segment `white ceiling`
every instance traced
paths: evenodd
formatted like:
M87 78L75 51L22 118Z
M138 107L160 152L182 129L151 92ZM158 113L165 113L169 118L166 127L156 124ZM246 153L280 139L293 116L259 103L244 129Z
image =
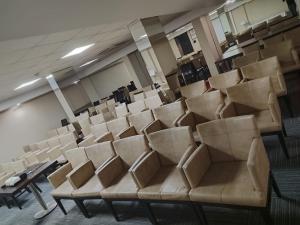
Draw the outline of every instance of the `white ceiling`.
M47 0L24 0L20 1L16 0L0 0L0 102L4 100L21 94L33 88L29 87L18 91L13 91L17 86L25 82L36 79L35 74L38 74L43 77L56 71L69 67L71 67L77 71L80 65L94 58L103 51L125 41L131 40L131 36L127 28L128 24L137 18L171 14L190 10L196 7L210 8L224 2L224 0L214 0L210 1L204 0L150 0ZM60 58L75 48L86 45L95 43L95 45L82 54L63 59ZM176 14L172 16L163 16L161 20L165 23L182 14ZM33 87L39 87L47 83L44 78ZM55 78L60 79L66 78L62 73Z

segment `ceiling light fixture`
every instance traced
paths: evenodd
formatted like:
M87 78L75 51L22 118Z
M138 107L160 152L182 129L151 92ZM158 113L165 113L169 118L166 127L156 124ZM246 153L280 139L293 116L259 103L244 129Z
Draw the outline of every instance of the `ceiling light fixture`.
M94 43L84 46L73 49L73 50L64 56L63 55L62 59L75 55L79 54L91 47L95 45L95 43Z
M225 4L230 4L236 2L236 0L227 0Z
M88 65L98 60L99 59L95 59L90 61L89 61L85 63L78 67L83 67Z
M46 79L54 78L53 77L53 75L51 74L47 76Z
M33 80L22 84L20 85L16 88L13 90L16 90L29 86L34 84L40 80L42 79L40 78Z

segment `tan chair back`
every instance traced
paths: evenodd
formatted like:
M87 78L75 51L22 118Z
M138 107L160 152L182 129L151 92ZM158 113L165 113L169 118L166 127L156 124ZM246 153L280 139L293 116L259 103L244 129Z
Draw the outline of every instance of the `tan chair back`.
M102 113L96 115L91 117L90 118L92 125L95 125L100 124L105 122L105 121L104 117Z
M120 106L115 107L117 118L119 118L124 117L128 115L128 111L126 103L123 103L119 105Z
M260 60L260 52L258 51L254 51L247 54L248 55L238 57L233 59L232 61L233 65L233 68L237 69L252 63L257 62Z
M149 134L148 138L149 140L149 144L153 151L157 151L159 153L160 161L163 166L170 166L177 165L182 157L185 153L189 147L196 146L193 137L192 131L190 127L178 127L174 128L166 129Z
M63 135L68 133L69 131L67 126L62 127L58 128L57 127L57 131L58 135Z
M159 95L157 93L157 95L150 97L146 98L145 101L146 107L149 109L154 109L159 107L163 105L163 103Z
M87 156L83 147L79 147L81 148L77 148L69 150L65 152L66 157L69 163L71 163L73 169L74 168L75 168L83 163L87 162L88 160Z
M144 101L142 100L138 100L140 101L137 101L127 105L128 107L129 112L132 114L134 114L139 113L143 111L147 108Z
M184 102L180 101L172 103L160 107L153 110L153 112L155 119L160 120L161 123L167 128L175 127L174 121L178 119L181 116L185 114L185 106Z
M115 152L113 148L112 143L108 141L109 142L105 142L93 145L85 148L85 152L89 160L91 160L93 164L96 169L98 168L109 159L114 156L115 156Z
M107 106L106 102L100 104L96 106L95 105L95 109L98 114L101 114L103 109L107 108Z
M300 37L299 39L300 33L300 27L298 27L296 28L291 30L284 33L284 36L285 40L292 40L293 43L296 48L299 48L300 46Z
M96 138L100 137L106 133L108 132L107 126L106 123L100 123L102 124L98 124L91 127L91 132Z
M192 112L203 119L203 118L209 121L211 120L220 119L219 114L216 114L218 108L222 107L224 105L224 101L223 96L219 90L216 91L210 92L209 92L199 96L189 99L186 100L186 104L189 112Z
M270 77L272 84L274 90L277 95L282 95L280 94L286 93L286 86L279 61L277 57L271 57L256 63L251 64L241 68L242 77L248 80L252 80L261 78L266 77Z
M137 136L133 136L115 141L113 143L114 148L117 155L120 156L124 163L127 168L131 167L137 159L143 155L145 153L149 152L150 150L146 139L144 135L135 135Z
M154 90L146 91L145 94L146 98L154 96L158 94L158 92L155 88Z
M37 143L38 149L42 150L46 149L50 147L48 144L47 140L45 140Z
M260 50L260 46L258 42L257 43L244 47L242 50L244 54L245 55L249 55L247 54L251 53L255 51L259 51Z
M48 135L46 135L50 138L58 136L58 132L57 129L52 129L48 131Z
M257 137L260 137L260 133L257 127L254 115L249 116L233 117L232 118L216 120L201 124L196 125L198 134L199 133L201 142L209 147L210 157L213 162L241 161L247 160L253 139Z
M279 35L274 36L270 38L266 39L263 40L265 48L267 48L265 47L272 45L270 46L283 42L284 40L283 34L279 34Z
M186 98L190 98L201 95L202 94L206 91L207 91L207 87L205 81L200 81L193 83L186 86L180 87L180 91L182 96Z
M226 94L226 88L228 88L237 85L241 80L239 70L235 70L213 76L208 79L210 86L211 87L217 90L219 90L224 94Z
M126 117L120 117L122 118L115 119L111 121L107 122L107 127L108 129L112 134L115 139L117 135L122 131L129 127L128 121L127 121Z
M60 143L64 146L70 143L71 142L76 142L76 140L75 136L73 132L69 133L65 135L59 136Z
M138 101L146 99L145 98L144 92L140 92L142 93L134 94L134 101Z
M47 140L48 145L52 148L56 147L61 145L61 143L59 139L59 137L53 137L55 138L51 138Z
M154 117L151 110L149 110L135 114L129 116L128 119L131 126L135 126L134 127L138 134L143 134L143 129L152 122L154 121Z

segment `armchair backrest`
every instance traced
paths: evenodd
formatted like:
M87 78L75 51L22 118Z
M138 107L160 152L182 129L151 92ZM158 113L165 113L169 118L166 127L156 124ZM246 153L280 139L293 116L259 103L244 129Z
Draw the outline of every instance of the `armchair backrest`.
M208 79L210 86L215 89L219 90L224 94L226 94L226 88L234 86L240 82L241 80L239 70L234 70L232 71L213 76Z
M199 96L192 98L186 100L186 104L189 112L192 112L197 115L208 120L208 121L212 120L219 119L219 117L216 113L218 108L222 105L224 104L224 99L220 91L218 90L217 90L212 92L208 92L200 96Z
M260 50L261 54L261 55L263 59L268 58L275 56L277 56L279 61L282 66L288 65L292 65L297 63L299 62L296 62L292 52L294 50L294 46L292 40L288 40L280 43L275 44L277 45L272 45L268 46L264 49Z
M263 40L264 44L265 47L276 44L280 43L280 42L284 41L284 37L282 33L279 34L270 38L266 39Z
M76 140L75 136L73 132L72 132L70 133L69 133L65 135L59 136L60 143L64 146L65 145L69 144L71 142L76 142Z
M59 139L59 137L54 137L47 140L48 145L52 148L55 147L62 145L61 144L61 143Z
M134 127L138 134L143 134L142 129L143 129L152 122L154 121L154 117L151 110L149 110L135 114L129 116L128 118L130 125L134 126Z
M110 131L112 133L113 137L116 137L120 132L129 127L129 125L126 117L120 117L122 118L115 119L110 121L106 123L107 125L108 131Z
M91 133L97 138L102 136L103 135L108 132L107 124L105 123L100 123L102 124L98 124L91 127Z
M47 135L49 138L53 137L58 136L58 134L57 129L53 129L49 130Z
M244 46L242 50L245 56L246 55L247 55L255 51L259 51L260 50L260 46L258 42L256 43L245 47Z
M151 97L149 97L144 100L147 108L150 109L154 109L159 107L163 105L163 103L159 95L158 94Z
M115 152L113 148L112 144L109 140L108 142L105 142L93 145L85 148L85 152L87 156L88 159L92 161L93 164L96 169L100 167L105 162L112 157L115 156Z
M107 106L106 102L104 102L100 104L96 106L95 105L95 109L98 114L102 113L102 110L106 108L107 108Z
M100 124L105 122L105 121L104 117L102 113L101 113L99 114L98 114L94 116L90 117L90 118L92 125Z
M203 94L207 89L206 83L203 79L202 81L200 81L190 84L186 86L180 87L180 91L182 96L186 98L189 98L197 96Z
M46 149L50 147L48 144L47 140L43 140L45 141L38 142L37 145L40 150Z
M58 135L63 135L68 133L69 131L67 126L62 127L58 128L57 127L57 131Z
M81 148L77 148L69 150L65 152L65 155L68 161L71 163L73 169L74 168L75 168L81 164L87 162L88 160L87 156L83 147L79 147Z
M32 152L39 150L39 145L38 147L37 143L33 143L35 144L29 144L29 147Z
M146 98L154 96L159 92L155 89L153 90L145 91L145 94Z
M191 147L196 146L193 136L192 131L190 127L177 127L175 128L166 129L149 134L148 138L150 147L155 151L159 152L160 163L164 166L173 166L178 164L190 146Z
M117 155L120 156L124 163L127 168L131 167L137 159L141 157L144 154L150 151L147 141L144 135L135 135L137 136L133 136L115 141L113 143L114 148Z
M178 102L171 103L160 107L153 110L154 115L155 119L160 120L160 121L166 128L170 128L175 126L174 121L184 114L185 112L185 107L183 102L182 101L178 101Z
M297 28L290 30L284 33L284 36L286 40L292 40L295 47L299 47L300 45L299 32L300 34L300 27L297 27Z
M242 76L247 79L250 80L256 79L264 77L270 77L272 84L275 93L279 93L283 91L283 89L286 89L286 87L281 68L278 58L276 56L274 57L268 58L259 62L251 64L248 65L241 68Z
M117 118L121 118L122 117L127 116L128 112L127 106L126 103L123 103L119 105L120 106L115 107Z
M237 85L227 89L227 95L230 101L231 102L235 103L235 109L239 115L247 114L259 110L264 110L268 109L268 104L269 98L271 93L273 93L273 88L269 77L266 77L254 80Z
M137 101L127 105L128 107L129 112L132 114L140 113L141 112L146 109L146 106L144 100L140 100L138 101Z
M140 92L142 93L134 94L134 101L144 100L145 98L144 92Z
M257 62L260 60L260 53L257 49L257 51L254 51L247 54L248 55L238 57L233 59L233 66L235 69L240 68L247 65L252 63Z
M211 160L213 162L240 161L244 161L248 160L248 156L253 139L257 137L260 137L260 133L258 129L253 114L248 116L232 117L232 118L216 120L201 124L198 124L196 127L201 139L202 144L206 144L208 146Z

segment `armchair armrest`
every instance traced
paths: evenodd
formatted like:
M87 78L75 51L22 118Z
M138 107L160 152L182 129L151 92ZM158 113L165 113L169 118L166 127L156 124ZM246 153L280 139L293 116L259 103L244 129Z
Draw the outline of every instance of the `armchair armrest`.
M132 126L130 126L130 127L121 132L116 136L120 138L120 139L132 136L137 135L137 133L134 127Z
M246 78L241 79L238 83L239 84L241 84L247 82L248 79Z
M194 130L196 129L196 121L194 115L194 113L193 112L189 112L187 113L179 119L178 124L180 126L191 126L193 131Z
M107 133L95 139L95 143L100 143L108 141L114 141L114 138L111 132L107 132Z
M94 174L95 169L91 160L87 162L83 163L78 166L75 168L66 176L68 180L75 190L79 188L89 180Z
M209 168L211 164L211 160L209 154L208 148L205 144L201 144L191 155L188 160L187 160L183 166L183 170L189 183L192 188L194 188L198 186L202 178L205 174Z
M114 180L122 174L123 170L123 163L121 158L119 157L121 156L116 156L108 163L104 166L102 167L98 170L96 175L97 175L99 180L103 186L105 188L111 185Z
M153 151L149 153L137 164L135 166L131 171L135 180L139 187L139 188L143 188L147 186L147 185L160 168L160 162L158 157L158 153L154 151Z
M229 102L228 104L224 106L220 113L221 120L222 119L232 117L238 116L233 102Z
M61 185L61 184L67 180L66 176L72 171L72 167L71 163L67 163L67 164L61 167L57 170L48 176L47 178L52 186L55 188L56 188Z
M276 93L271 92L269 95L268 104L269 109L271 113L272 117L274 121L280 123L281 125L281 112L277 97L275 94Z
M281 69L279 69L281 70L277 72L278 82L281 89L283 93L282 95L287 95L287 89L285 80Z
M298 54L299 53L295 50L297 49L292 49L291 51L292 57L295 63L295 64L299 64L300 62Z
M154 132L161 130L162 130L161 122L159 120L155 120L147 126L144 130L145 134L147 135Z
M185 117L185 113L183 113L183 114L177 117L172 123L172 124L175 128L178 124L178 122L184 115Z
M78 147L86 147L94 144L95 138L92 134L91 136L89 136L78 144Z
M253 139L253 140L251 145L247 163L248 170L253 184L256 190L259 191L263 192L267 190L268 182L269 178L270 166L269 160L267 154L261 137Z
M216 119L220 119L221 118L220 114L222 110L225 105L224 103L220 104L219 104L217 108L215 113L215 117Z
M129 169L128 171L132 173L133 169L139 164L142 159L146 157L149 153L149 150L148 152L144 152L143 154L139 156Z

